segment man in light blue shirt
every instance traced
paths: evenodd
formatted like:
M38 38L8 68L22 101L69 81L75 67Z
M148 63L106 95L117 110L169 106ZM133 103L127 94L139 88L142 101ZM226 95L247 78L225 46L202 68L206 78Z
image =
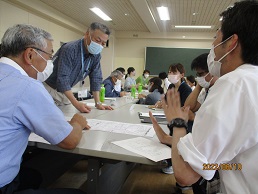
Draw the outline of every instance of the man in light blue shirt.
M28 138L31 132L35 133L41 136L51 143L65 149L72 149L76 147L82 136L82 129L89 127L85 118L78 114L74 115L69 124L66 120L63 114L56 106L52 98L46 90L41 82L45 80L51 73L53 68L52 59L53 48L51 35L47 32L38 28L28 25L15 25L7 30L2 38L1 51L2 57L0 60L0 91L1 95L0 108L0 193L7 194L15 192L19 193L19 184L22 184L22 178L17 178L19 175L20 165L24 151L28 143ZM37 191L28 190L26 193L37 193ZM69 193L62 190L59 193ZM50 191L46 191L45 193L52 193ZM41 194L44 192L38 190Z

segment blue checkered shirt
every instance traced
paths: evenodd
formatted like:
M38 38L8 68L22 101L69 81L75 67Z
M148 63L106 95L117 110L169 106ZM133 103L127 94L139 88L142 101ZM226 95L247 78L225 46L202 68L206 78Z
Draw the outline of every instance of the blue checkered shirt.
M82 39L80 39L75 41L69 42L63 45L57 52L54 56L58 56L54 63L54 67L53 72L50 76L46 81L47 84L58 91L61 92L69 91L75 85L80 81L84 80L88 75L90 79L90 91L100 91L100 85L102 81L102 73L100 63L101 55L99 54L95 55L89 54L85 52L85 47ZM82 64L82 55L83 57L84 65L84 69L82 70L83 65ZM81 50L81 46L83 43L83 56Z

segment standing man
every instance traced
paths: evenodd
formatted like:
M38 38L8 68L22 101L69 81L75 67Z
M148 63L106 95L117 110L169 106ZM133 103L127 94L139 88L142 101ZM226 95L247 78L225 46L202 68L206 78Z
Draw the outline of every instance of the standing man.
M102 80L102 74L100 62L101 57L100 53L107 42L110 34L110 30L104 25L96 22L92 23L82 39L66 43L57 51L55 57L57 57L54 63L54 68L53 72L49 78L45 81L44 85L55 101L57 105L62 105L71 103L81 112L89 113L92 109L82 102L77 101L72 92L71 88L79 82L83 85L84 81L83 81L88 75L90 79L90 89L93 93L96 108L103 110L107 109L112 111L112 107L102 105L99 98L99 93L100 87Z
M169 122L169 129L173 130L172 149L172 161L176 180L183 185L190 185L197 181L201 176L208 180L212 178L217 169L219 170L222 193L243 193L248 194L257 193L258 189L258 167L256 163L258 159L258 126L257 122L258 114L258 106L257 102L258 90L258 27L257 23L258 19L258 2L254 1L242 1L236 3L221 14L222 18L221 27L217 32L216 37L213 43L208 59L208 65L209 71L212 75L220 77L216 82L203 104L198 111L194 123L192 133L185 134L187 127L185 123L188 119L188 113L189 107L181 111L179 94L173 90L168 91L167 102L163 102L164 111Z
M26 179L20 168L22 160L22 156L28 143L28 138L31 132L37 134L53 144L65 149L74 149L79 142L82 136L82 130L89 127L85 118L76 113L68 124L63 114L55 104L49 93L45 89L41 82L45 80L52 71L53 66L52 61L53 46L52 45L52 37L48 32L32 26L23 24L18 24L8 29L3 36L1 50L2 56L0 59L0 91L1 95L0 108L0 193L4 194L17 193L27 184L26 188L30 189L34 180L30 179L31 182L25 182L30 176L26 175ZM42 194L74 193L74 191L69 192L64 190L57 191L41 190L27 190L22 193L31 194L39 193Z

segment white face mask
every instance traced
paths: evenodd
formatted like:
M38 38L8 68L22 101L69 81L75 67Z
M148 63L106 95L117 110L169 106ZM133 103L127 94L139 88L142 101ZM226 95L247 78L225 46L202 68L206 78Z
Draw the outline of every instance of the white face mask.
M116 85L120 84L121 86L121 80L117 79L116 83L115 81L115 85Z
M125 75L123 75L123 79L125 79Z
M205 80L206 76L210 73L205 74L207 75L201 77L197 77L196 79L199 85L204 88L209 88L210 84L210 83L212 79L208 82Z
M33 49L37 54L39 54L40 57L47 62L47 64L45 68L42 72L38 71L33 65L31 65L33 68L34 69L37 71L37 80L41 81L42 82L43 82L52 74L53 70L53 61L51 60L47 60L35 50Z
M87 45L88 52L95 55L96 54L98 54L102 51L103 47L103 46L91 40L91 35L90 38L91 42L90 45ZM87 44L87 41L86 42Z
M215 53L214 49L219 46L221 45L231 38L232 38L233 35L231 36L225 40L214 47L214 45L212 45L210 52L207 59L208 68L210 73L214 76L220 77L220 72L222 63L220 61L223 59L231 52L236 48L237 44L236 45L235 47L224 55L217 61L215 61L216 56Z
M114 89L119 92L121 92L121 80L117 79L117 81L115 83Z
M169 82L174 84L178 83L178 82L180 79L179 75L168 75L168 78Z
M147 79L149 76L149 74L144 74L144 77Z

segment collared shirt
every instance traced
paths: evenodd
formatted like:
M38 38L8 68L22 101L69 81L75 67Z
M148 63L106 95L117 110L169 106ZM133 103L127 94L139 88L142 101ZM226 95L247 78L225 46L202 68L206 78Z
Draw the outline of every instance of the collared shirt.
M114 85L111 79L113 78L109 77L108 78L103 81L103 82L105 89L105 96L108 97L120 97L120 92L116 91L114 87Z
M203 177L208 180L214 176L215 170L210 169L216 167L222 167L219 171L220 175L221 185L223 193L243 193L248 194L257 193L258 187L258 175L257 177L258 167L255 161L258 161L258 105L257 101L258 91L258 67L250 64L246 64L240 66L235 70L219 78L216 82L203 104L198 111L196 115L193 127L192 134L191 133L180 139L177 147L184 160L199 174Z
M61 92L69 91L75 85L80 81L84 80L88 75L90 79L90 91L100 91L100 85L102 81L102 73L100 64L101 54L94 55L86 53L84 44L82 39L78 39L80 40L73 41L65 44L59 49L55 55L58 58L54 62L54 67L53 72L49 78L46 81L47 84L58 91ZM83 53L80 53L82 49ZM84 68L82 71L82 66ZM84 64L81 62L84 61Z
M52 98L45 89L42 83L28 76L20 67L20 66L10 59L2 58L0 60L0 91L1 95L0 108L0 187L2 187L9 183L15 178L19 171L22 155L28 143L28 138L31 132L33 132L43 137L52 144L57 144L70 134L72 127L66 120L63 114L56 106Z

